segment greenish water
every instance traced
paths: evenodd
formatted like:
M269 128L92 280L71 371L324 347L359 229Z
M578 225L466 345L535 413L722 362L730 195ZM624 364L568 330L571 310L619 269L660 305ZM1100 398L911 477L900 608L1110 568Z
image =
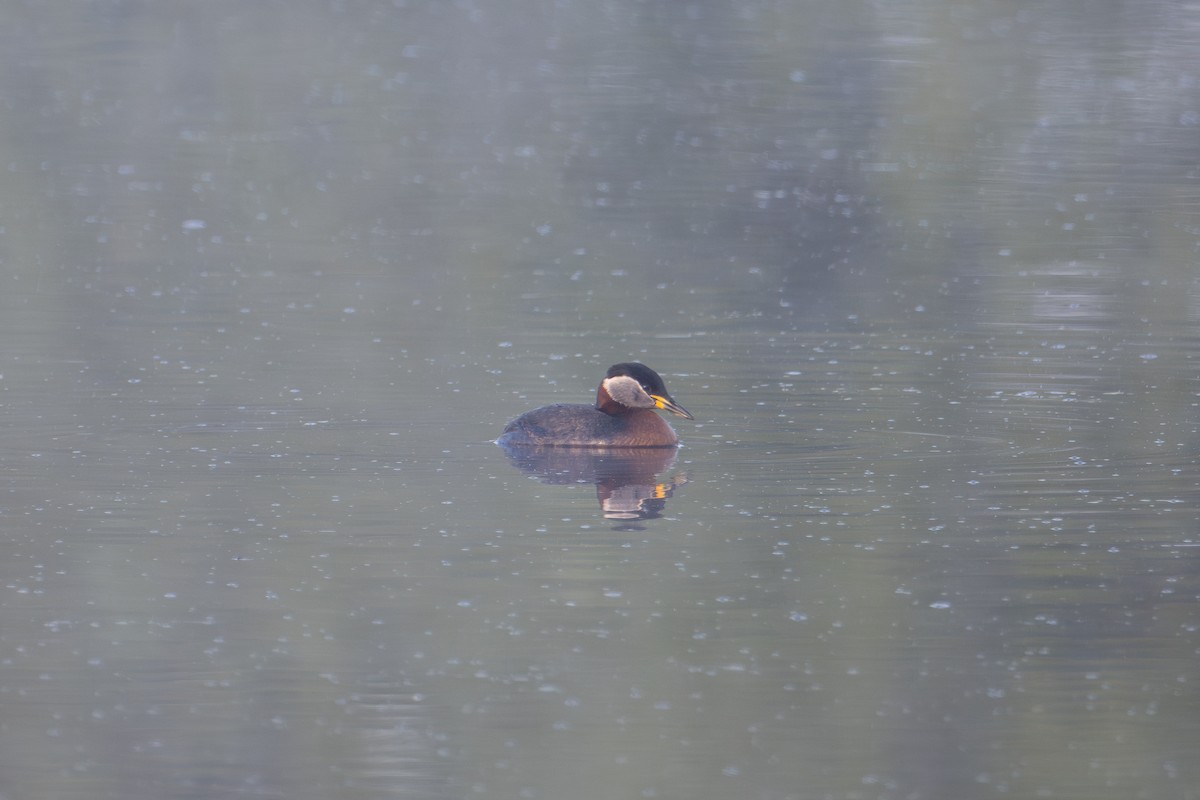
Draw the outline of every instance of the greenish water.
M502 10L465 3L2 5L0 221L0 796L75 798L891 798L1197 798L1197 732L1200 287L1196 272L1197 19L1185 5L793 4L518 3ZM492 444L507 420L544 402L589 402L608 364L644 360L697 420L670 420L685 444L672 459L521 461Z

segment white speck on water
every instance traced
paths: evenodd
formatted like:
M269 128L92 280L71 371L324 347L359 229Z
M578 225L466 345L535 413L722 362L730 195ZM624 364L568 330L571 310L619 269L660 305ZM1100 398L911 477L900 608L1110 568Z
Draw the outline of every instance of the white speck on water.
M946 601L936 601L931 603L929 607L933 609L947 609L951 607L950 603Z
M803 83L806 79L806 74L804 70L797 69L792 71L789 76L789 80L794 83Z
M182 226L183 230L204 230L207 226L206 221L198 219L189 219L183 221Z
M1153 353L1144 353L1139 356L1140 359L1147 361L1158 359L1158 355Z

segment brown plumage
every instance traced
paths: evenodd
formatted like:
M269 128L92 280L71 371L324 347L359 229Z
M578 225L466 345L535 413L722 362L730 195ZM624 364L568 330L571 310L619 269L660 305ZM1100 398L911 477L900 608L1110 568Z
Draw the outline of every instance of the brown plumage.
M692 415L670 397L660 376L644 364L629 362L611 366L598 388L596 404L592 406L580 404L553 404L529 411L509 423L498 440L499 444L507 446L576 447L671 447L678 445L678 437L668 423L653 411L661 408L686 419L693 419Z

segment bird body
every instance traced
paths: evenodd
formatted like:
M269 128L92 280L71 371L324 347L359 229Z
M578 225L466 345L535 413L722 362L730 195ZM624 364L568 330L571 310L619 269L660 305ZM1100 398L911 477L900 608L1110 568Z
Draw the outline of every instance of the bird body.
M498 440L499 444L507 446L568 447L673 447L680 441L671 426L654 411L659 408L688 419L695 418L670 397L660 376L643 364L630 362L615 365L609 369L597 390L596 405L572 404L552 404L526 412L509 423Z

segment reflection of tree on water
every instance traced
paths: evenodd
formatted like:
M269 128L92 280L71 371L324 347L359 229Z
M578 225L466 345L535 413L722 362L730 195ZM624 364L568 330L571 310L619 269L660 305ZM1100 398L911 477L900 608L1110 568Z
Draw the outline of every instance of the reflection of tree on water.
M673 448L633 448L600 450L565 448L502 447L514 466L548 484L595 483L599 504L606 518L620 520L641 520L659 518L675 489L688 481L686 473L678 474L661 483L655 479L673 464L677 451Z

